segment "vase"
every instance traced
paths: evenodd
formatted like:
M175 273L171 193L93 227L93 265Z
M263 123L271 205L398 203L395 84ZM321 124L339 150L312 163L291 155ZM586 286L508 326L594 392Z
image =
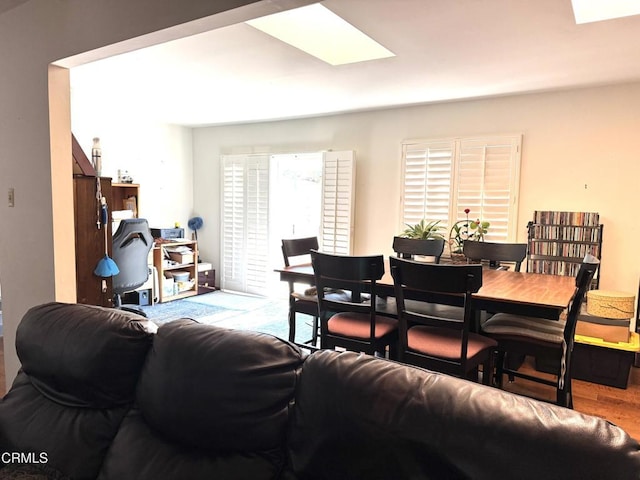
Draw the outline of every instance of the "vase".
M451 261L454 264L466 264L467 260L466 256L462 253L450 253Z

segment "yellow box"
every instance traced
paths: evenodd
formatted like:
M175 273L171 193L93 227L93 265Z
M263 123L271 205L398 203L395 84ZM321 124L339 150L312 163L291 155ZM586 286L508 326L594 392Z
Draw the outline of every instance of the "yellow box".
M575 339L576 343L618 350L630 352L640 352L640 335L635 332L631 332L630 337L628 342L617 342L619 343L607 342L598 338L588 337L579 335L575 335Z
M595 290L587 291L587 312L591 315L612 319L629 319L633 317L634 311L635 295L624 292Z

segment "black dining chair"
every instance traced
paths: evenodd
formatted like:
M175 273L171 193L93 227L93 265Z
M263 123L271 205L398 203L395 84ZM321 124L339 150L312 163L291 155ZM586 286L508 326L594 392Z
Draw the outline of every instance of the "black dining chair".
M478 366L482 366L484 384L491 384L493 373L493 352L497 345L497 341L470 331L470 327L474 322L472 304L472 296L482 287L482 265L441 265L418 262L390 257L391 272L394 280L399 330L398 360L403 362L460 377L477 379ZM426 299L429 304L462 304L464 313L462 321L458 318L449 318L436 312L432 313L413 309L412 306L422 302L408 302L408 298Z
M503 375L507 374L511 378L516 377L554 387L556 391L556 404L573 409L571 369L571 360L574 343L575 328L584 298L599 265L590 263L582 263L575 281L575 290L567 309L566 320L552 320L501 313L497 313L482 324L481 329L483 334L497 341L496 385L502 389ZM514 354L522 356L527 355L542 359L554 369L555 380L522 372L507 365L507 357Z
M311 256L318 297L320 321L320 344L322 349L332 349L340 347L353 351L362 352L373 355L395 357L395 348L397 344L397 320L388 316L380 315L375 311L378 298L376 284L385 273L383 255L365 256L348 256L328 254L312 250ZM350 294L337 296L333 294L336 290Z
M314 289L305 288L305 290L297 289L294 281L289 281L289 342L295 342L296 328L296 314L303 314L312 317L312 338L300 343L310 345L316 345L318 336L318 299ZM285 267L299 264L310 263L310 251L313 249L318 249L318 240L316 236L302 238L282 239L282 250Z
M508 269L508 266L502 265L501 262L507 262L514 265L515 271L520 271L522 263L526 257L527 251L527 243L503 243L465 240L463 244L463 253L470 263L486 263L489 268Z
M440 263L440 258L443 252L445 243L444 239L440 238L426 239L410 238L394 236L392 247L398 257L408 259L415 259L416 256L429 257L433 257L435 263Z

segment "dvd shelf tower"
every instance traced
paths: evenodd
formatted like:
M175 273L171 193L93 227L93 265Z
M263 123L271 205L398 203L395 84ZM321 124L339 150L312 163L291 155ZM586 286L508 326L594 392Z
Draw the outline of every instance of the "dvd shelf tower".
M585 255L590 254L601 260L603 226L599 221L599 213L589 212L534 211L534 220L528 223L528 248L527 271L535 273L576 276ZM597 290L599 283L601 265L600 266L593 281L592 288Z

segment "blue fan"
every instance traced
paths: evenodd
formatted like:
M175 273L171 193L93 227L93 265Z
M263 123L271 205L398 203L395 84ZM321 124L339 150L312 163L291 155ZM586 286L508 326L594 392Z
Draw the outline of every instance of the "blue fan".
M200 217L196 216L188 220L188 227L192 230L194 231L196 242L198 239L197 234L197 230L203 227L203 219Z

